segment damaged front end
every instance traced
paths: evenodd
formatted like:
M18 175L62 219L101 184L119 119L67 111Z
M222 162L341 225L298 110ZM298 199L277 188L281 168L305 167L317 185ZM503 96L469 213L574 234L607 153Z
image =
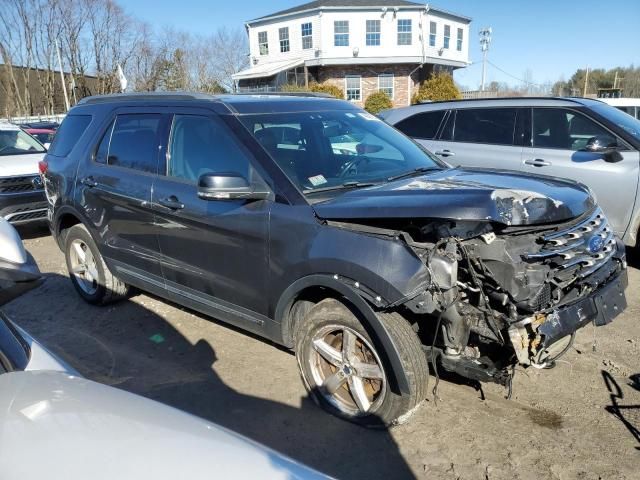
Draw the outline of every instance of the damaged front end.
M559 224L512 226L486 221L429 219L413 220L402 225L395 218L390 226L401 233L403 238L429 271L422 287L391 307L400 309L414 322L430 360L437 359L440 367L478 381L491 381L506 385L510 378L508 369L517 364L539 368L548 367L567 350L577 330L591 322L597 326L607 324L626 308L624 290L627 284L624 246L616 239L604 213L597 207L576 219Z
M440 348L442 367L478 380L506 383L505 368L516 363L541 368L549 366L566 351L577 330L592 321L596 326L607 324L626 308L624 290L627 284L624 247L615 237L602 211L598 208L575 221L559 225L534 228L508 227L495 230L489 223L443 222L436 227L431 223L421 229L424 241L412 245L432 274L432 284L404 305L414 313L438 314L440 331L434 333L434 348Z

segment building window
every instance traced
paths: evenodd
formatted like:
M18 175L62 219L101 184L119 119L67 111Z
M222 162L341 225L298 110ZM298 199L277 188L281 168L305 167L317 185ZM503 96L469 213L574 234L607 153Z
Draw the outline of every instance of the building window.
M462 51L463 37L463 30L462 28L458 28L457 31L457 49L458 51Z
M437 25L436 22L431 21L430 25L429 46L433 47L437 46L436 45Z
M397 24L398 34L398 45L412 45L412 20L408 19L399 19Z
M378 77L378 90L385 93L392 99L394 98L394 74L379 74Z
M366 46L380 46L380 20L366 20Z
M279 28L279 30L280 52L285 53L283 52L287 52L290 50L289 35L289 31L288 27Z
M267 32L265 31L261 31L263 32L258 32L258 36L259 50L260 55L268 55L269 53L268 41L267 36Z
M449 49L450 39L450 27L449 25L445 25L444 28L444 42L443 46L445 49Z
M349 21L334 21L334 46L349 46Z
M350 101L361 101L361 77L358 75L346 75L345 78L345 87L346 99Z
M303 49L312 49L312 23L310 22L301 24L302 46Z

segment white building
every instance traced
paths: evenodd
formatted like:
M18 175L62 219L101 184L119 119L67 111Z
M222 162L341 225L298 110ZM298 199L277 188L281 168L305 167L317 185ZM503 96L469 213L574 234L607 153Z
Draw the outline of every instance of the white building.
M332 83L344 90L346 99L361 103L374 91L383 90L389 94L396 105L407 105L417 85L435 71L444 70L450 71L469 65L469 28L470 18L431 6L402 0L318 0L247 22L246 27L249 38L251 67L234 75L240 91L276 91L289 82L303 85L309 82Z

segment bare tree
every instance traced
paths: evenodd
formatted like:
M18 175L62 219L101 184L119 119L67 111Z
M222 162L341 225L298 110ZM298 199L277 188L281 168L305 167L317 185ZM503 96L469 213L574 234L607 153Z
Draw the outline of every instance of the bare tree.
M244 31L240 28L231 29L226 27L220 27L214 34L211 39L212 55L211 59L215 70L215 78L219 84L229 91L236 91L235 83L232 78L233 74L247 67L249 63L248 52L247 37Z

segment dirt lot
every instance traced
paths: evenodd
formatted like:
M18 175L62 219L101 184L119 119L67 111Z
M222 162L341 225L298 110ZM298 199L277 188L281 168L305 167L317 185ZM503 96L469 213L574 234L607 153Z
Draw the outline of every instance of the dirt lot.
M62 255L45 231L21 230L28 250L34 255L47 278L45 284L5 307L6 313L89 378L155 399L224 425L337 478L540 479L640 479L640 369L640 259L633 259L627 296L630 304L628 310L611 325L596 329L589 326L579 333L574 346L554 370L521 370L515 376L513 400L504 400L504 389L491 385L485 387L486 401L473 388L448 381L440 382L437 404L431 396L409 423L384 432L363 430L322 413L306 396L291 353L164 301L143 295L109 308L92 307L82 302L72 289Z

